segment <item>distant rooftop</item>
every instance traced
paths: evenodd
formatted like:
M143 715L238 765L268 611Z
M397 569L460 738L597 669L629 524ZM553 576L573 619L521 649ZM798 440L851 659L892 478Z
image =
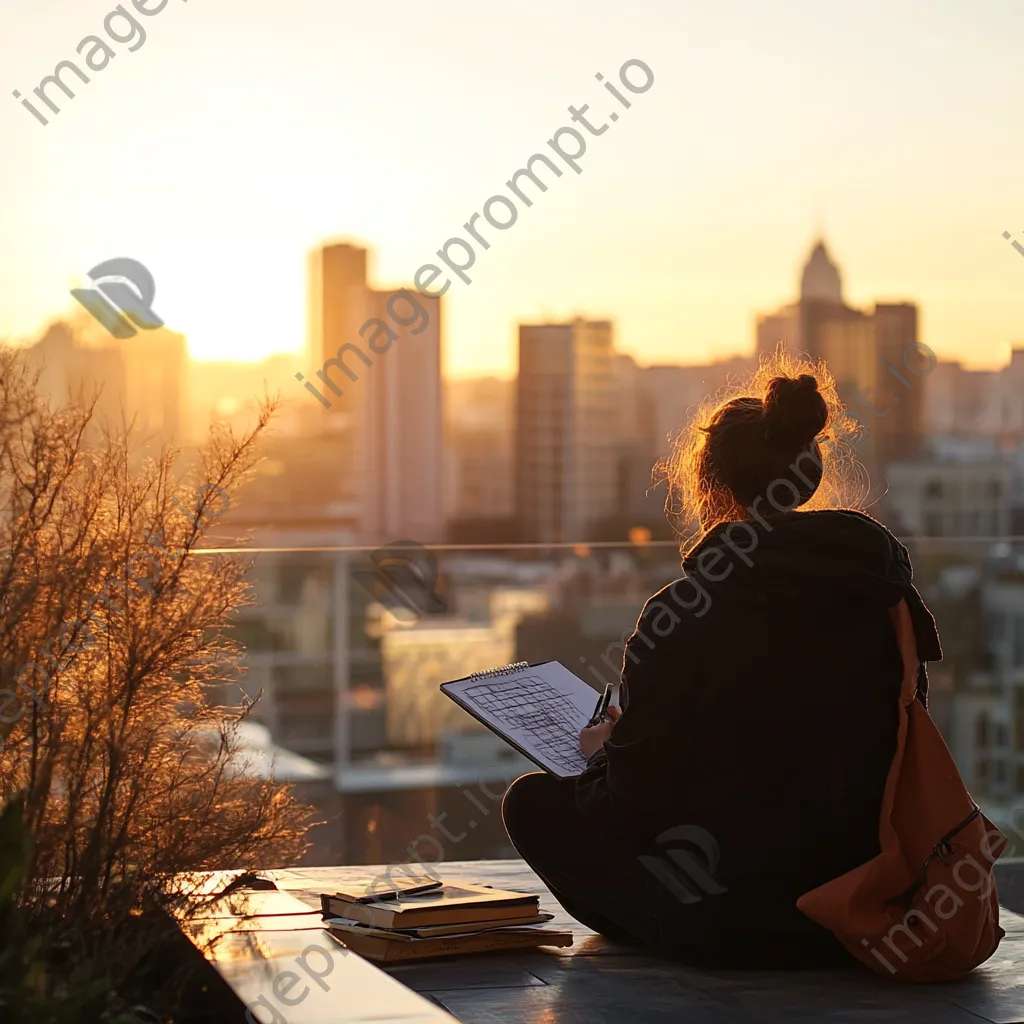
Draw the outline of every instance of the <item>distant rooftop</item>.
M273 743L270 731L266 726L250 721L243 721L237 725L238 748L228 765L228 770L243 775L264 779L273 778L280 782L295 782L325 780L330 777L329 771L314 761L280 747ZM214 741L218 738L212 731L209 738Z

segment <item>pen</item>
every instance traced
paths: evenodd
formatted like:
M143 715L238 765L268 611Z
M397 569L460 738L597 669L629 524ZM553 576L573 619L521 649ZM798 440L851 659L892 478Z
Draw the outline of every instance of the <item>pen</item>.
M596 726L605 720L605 716L611 700L613 692L613 688L612 684L607 684L603 692L599 698L593 714L588 724L588 727Z
M393 890L377 894L364 896L351 900L355 903L369 903L392 900L397 900L404 896L412 896L443 888L443 883L438 881L428 883L404 889Z

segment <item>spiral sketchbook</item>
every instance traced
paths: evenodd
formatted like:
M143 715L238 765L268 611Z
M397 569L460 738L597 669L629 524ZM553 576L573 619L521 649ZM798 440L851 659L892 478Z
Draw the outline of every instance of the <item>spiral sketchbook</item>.
M442 692L521 753L549 773L564 779L580 774L587 765L579 746L579 733L592 717L599 692L556 661L533 665L520 662L440 685Z

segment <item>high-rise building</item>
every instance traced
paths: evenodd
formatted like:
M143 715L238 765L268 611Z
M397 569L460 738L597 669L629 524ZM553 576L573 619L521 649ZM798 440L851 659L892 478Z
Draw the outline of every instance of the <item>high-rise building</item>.
M939 586L950 592L945 605L956 617L959 628L943 632L944 663L955 671L948 741L964 780L995 823L1005 828L1018 810L1024 790L1024 562L1007 544L1004 551L995 547L981 564L950 566L940 577Z
M165 328L143 332L121 344L125 370L125 406L132 410L140 431L153 441L168 444L183 442L183 410L187 363L187 349L184 337Z
M444 537L443 478L443 402L441 372L441 311L439 298L423 296L413 289L374 290L367 284L367 252L350 244L334 244L318 249L311 258L309 355L314 365L323 366L304 382L317 390L308 400L325 407L325 415L342 417L355 453L355 489L361 504L361 536L368 544L398 540L439 541Z
M843 305L841 276L838 268L829 256L823 240L819 239L815 245L802 271L800 293L802 302L818 302L831 305Z
M1002 450L1010 452L1024 443L1024 348L1012 348L1010 362L998 370L967 370L959 362L939 361L929 375L926 399L926 420L929 433L953 437L978 436L994 439Z
M523 539L537 543L587 540L595 525L616 515L618 495L614 397L612 378L613 343L611 322L577 319L567 324L521 325L519 333L519 371L517 383L515 452L516 468L516 513Z
M514 661L515 644L514 621L502 626L438 618L386 632L381 639L381 654L385 691L387 738L390 747L431 747L443 732L476 732L484 728L438 690L440 684Z
M782 308L774 313L758 316L756 323L756 348L755 352L758 357L771 357L781 344L785 351L796 352L801 350L800 339L800 325L799 306L795 304Z
M713 400L731 379L744 379L756 368L756 361L748 357L734 357L709 364L687 365L653 365L642 370L644 394L650 402L656 456L663 457L670 453L673 441L691 418L705 402Z
M818 240L802 270L799 299L796 307L799 324L797 331L799 340L795 350L816 359L827 359L830 354L835 358L846 346L853 345L859 348L872 344L869 334L854 328L852 335L844 330L849 324L859 325L864 315L846 305L842 292L842 280L838 267L833 263L823 242ZM849 367L865 365L860 352L848 354L840 371L849 379Z
M121 340L89 330L88 322L78 321L52 323L43 335L28 351L28 356L40 369L40 389L55 403L67 402L72 396L80 395L87 400L96 395L95 417L88 437L98 438L103 421L118 427L123 422L133 423L134 451L137 456L152 455L163 447L183 443L182 418L185 386L186 346L184 337L165 328L143 332L128 340Z
M447 441L446 466L448 473L446 492L446 510L453 539L472 536L469 531L475 527L493 532L487 540L496 540L502 526L509 532L514 513L513 468L513 415L514 381L490 377L450 382L446 386Z
M812 358L825 361L834 377L840 397L853 414L869 427L862 434L858 446L858 457L871 469L878 464L879 423L885 406L879 406L875 394L877 347L875 324L871 316L845 305L827 306L817 303L801 303L802 320L807 332L804 336L814 347L806 351Z
M440 299L399 290L369 292L370 315L387 324L395 336L386 350L366 373L360 421L362 434L362 534L369 543L383 543L407 538L424 544L445 540L443 400ZM424 313L414 312L413 303Z
M918 309L913 303L876 303L872 318L875 332L876 360L875 406L888 410L884 416L879 415L872 426L875 437L875 456L880 466L888 466L895 461L919 459L924 450L926 408L925 393L930 382L924 374L930 372L934 365L918 344Z
M771 357L781 344L784 351L794 354L805 353L821 359L819 335L822 325L848 309L843 300L841 274L829 255L823 241L818 240L802 270L798 301L785 306L773 313L758 316L756 322L756 343L755 352L758 357Z
M1024 348L1012 348L1010 362L992 377L989 398L985 404L980 420L980 426L983 432L999 439L1003 448L1009 450L1024 443Z
M309 329L308 348L310 364L320 366L335 356L341 346L358 338L358 330L367 318L367 250L348 244L335 244L321 247L311 254L309 264ZM344 403L332 401L331 408L336 412L342 411Z
M968 370L958 361L939 361L930 375L926 398L926 425L928 434L946 436L962 436L980 433L983 416L990 402L995 386L996 372Z
M618 354L613 357L613 364L614 437L617 450L617 496L616 521L606 537L597 538L611 540L624 538L632 526L660 525L664 520L664 493L651 494L652 472L658 456L657 411L647 384L647 376L630 355Z
M86 346L74 325L60 321L49 325L42 337L27 350L27 357L40 369L39 389L56 406L80 396L87 400L96 395L95 414L92 426L98 435L101 421L119 424L124 413L130 420L131 412L124 407L125 389L125 368L123 354L115 341L101 346Z
M889 467L889 490L886 496L886 507L892 526L899 527L900 536L954 538L1002 537L1008 535L1010 525L1014 466L1009 459L980 451L968 452L961 458L940 458L892 463Z

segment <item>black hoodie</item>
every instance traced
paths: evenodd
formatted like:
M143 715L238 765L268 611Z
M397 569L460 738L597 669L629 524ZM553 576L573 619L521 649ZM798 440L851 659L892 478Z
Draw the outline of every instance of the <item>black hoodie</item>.
M707 940L745 930L764 934L805 933L817 929L794 908L797 896L877 855L880 800L894 751L902 667L887 609L906 597L912 612L922 662L942 658L934 622L914 588L908 552L885 527L859 512L835 511L784 513L717 527L683 561L684 576L649 600L624 651L622 717L577 783L577 806L594 822L630 841L638 851L656 851L656 837L678 826L695 826L711 837L721 862L707 865L722 892L685 908L689 920L702 919ZM716 856L705 839L700 856L704 864ZM918 697L926 703L927 679L922 667ZM664 913L684 906L670 897Z

